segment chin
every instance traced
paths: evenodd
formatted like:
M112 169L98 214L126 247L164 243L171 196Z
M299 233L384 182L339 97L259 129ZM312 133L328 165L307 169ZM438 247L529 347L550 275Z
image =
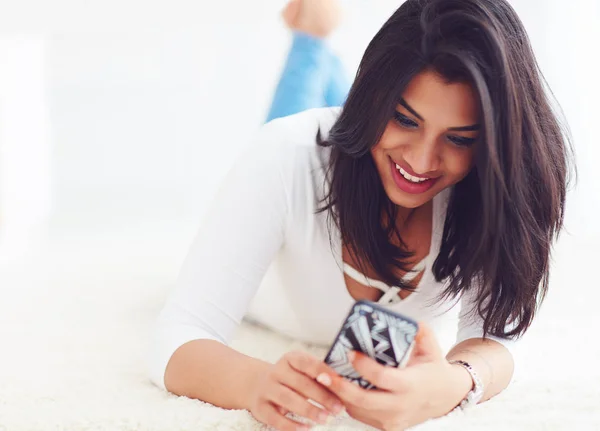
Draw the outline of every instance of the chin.
M443 188L439 188L440 184L436 184L431 190L421 194L411 194L403 191L398 188L392 179L386 188L385 186L385 191L388 198L397 206L408 209L416 209L430 202Z
M417 197L413 198L402 196L397 195L392 197L388 195L388 196L393 203L398 206L409 209L415 209L420 207L429 202L434 196L422 197Z

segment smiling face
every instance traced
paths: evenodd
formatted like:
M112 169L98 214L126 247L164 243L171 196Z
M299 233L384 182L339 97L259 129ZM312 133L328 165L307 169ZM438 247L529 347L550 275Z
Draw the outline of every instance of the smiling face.
M476 94L470 85L465 83L448 83L433 71L424 71L414 77L406 88L393 116L389 121L379 142L370 150L389 199L397 205L406 208L417 208L431 200L436 194L462 180L472 168L479 127L478 106Z

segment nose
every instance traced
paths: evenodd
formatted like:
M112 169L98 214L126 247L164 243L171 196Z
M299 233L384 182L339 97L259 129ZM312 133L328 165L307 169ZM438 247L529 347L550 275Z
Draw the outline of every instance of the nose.
M410 166L416 175L426 175L439 169L441 161L441 156L439 147L436 139L432 138L430 139L424 139L413 142L404 154L404 159Z

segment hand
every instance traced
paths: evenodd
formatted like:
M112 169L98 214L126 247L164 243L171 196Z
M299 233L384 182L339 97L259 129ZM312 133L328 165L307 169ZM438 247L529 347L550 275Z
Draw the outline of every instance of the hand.
M250 411L256 419L281 431L294 431L308 428L286 417L287 413L291 412L318 423L324 424L332 414L339 414L343 409L342 403L338 397L314 380L321 373L334 374L336 373L321 360L302 352L288 352L276 364L268 366L263 373L259 374L248 404ZM308 402L309 398L325 408L324 410Z
M301 31L316 37L326 37L336 28L340 21L341 17L341 8L338 0L290 0L283 11L282 15L287 27L293 30Z
M344 379L337 374L325 373L318 376L317 380L339 397L343 402L349 415L362 422L383 430L402 430L433 418L445 415L458 405L470 389L464 375L445 359L432 331L427 325L420 323L415 348L406 368L401 369L383 366L367 356L355 352L352 362L357 372L379 389L366 390Z

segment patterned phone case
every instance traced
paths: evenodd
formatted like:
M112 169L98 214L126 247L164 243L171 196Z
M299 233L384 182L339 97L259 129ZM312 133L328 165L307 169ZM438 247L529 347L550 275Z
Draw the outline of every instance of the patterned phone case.
M366 389L377 389L372 384L358 374L348 360L347 353L352 350L358 351L374 359L381 364L394 367L403 367L409 359L419 325L413 320L388 310L372 302L361 300L355 303L344 323L337 337L325 359L326 363L340 375Z

